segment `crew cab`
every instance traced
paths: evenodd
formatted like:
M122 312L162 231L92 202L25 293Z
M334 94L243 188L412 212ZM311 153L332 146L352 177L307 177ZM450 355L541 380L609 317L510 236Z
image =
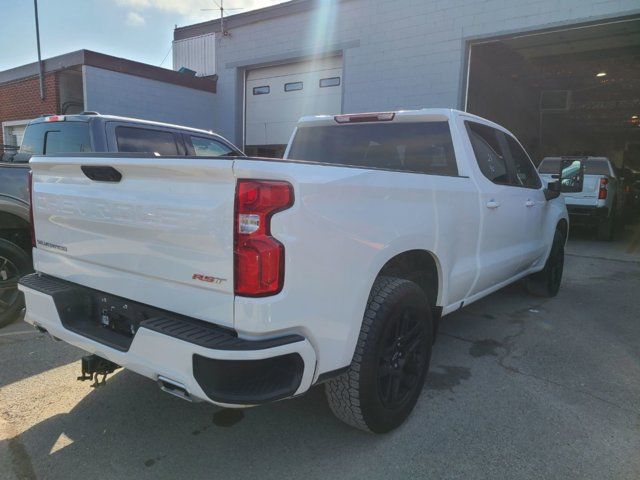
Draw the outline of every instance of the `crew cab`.
M564 188L562 189L568 211L575 225L581 224L597 228L597 237L602 240L612 240L614 233L617 219L623 217L624 203L624 197L616 170L607 157L600 157L589 156L585 157L545 157L541 162L538 168L544 182L554 181L558 178L561 162L565 162L563 177Z
M0 164L0 328L18 317L24 305L23 299L17 288L18 277L32 271L29 217L28 188L29 160L32 155L88 152L146 152L153 155L244 156L239 149L220 136L208 131L186 127L119 116L101 115L95 112L86 112L76 115L46 115L29 122L19 151L9 150L3 155Z
M24 277L19 284L27 299L26 321L101 358L102 369L85 364L87 373L106 373L120 365L157 381L163 390L186 399L233 407L256 405L299 395L322 382L333 413L348 424L370 432L385 433L399 426L413 409L424 384L439 319L521 278L536 295L555 296L560 288L569 218L556 181L545 187L522 145L507 130L482 118L450 109L421 110L302 118L281 160L256 158L157 157L131 154L35 156L31 159L35 274Z

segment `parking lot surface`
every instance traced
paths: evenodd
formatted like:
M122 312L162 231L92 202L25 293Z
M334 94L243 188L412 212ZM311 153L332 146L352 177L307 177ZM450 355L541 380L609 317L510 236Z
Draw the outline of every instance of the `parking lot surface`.
M343 425L330 413L320 386L294 400L242 411L221 410L205 404L190 404L162 393L152 381L123 370L112 376L104 387L92 389L87 382L77 382L81 351L36 332L21 321L0 331L0 478L10 478L266 478L462 478L522 478L639 479L640 471L640 227L628 227L620 239L611 243L597 242L584 232L574 232L568 246L564 283L559 295L551 300L528 296L515 284L443 319L427 384L413 414L401 428L385 436L371 436Z

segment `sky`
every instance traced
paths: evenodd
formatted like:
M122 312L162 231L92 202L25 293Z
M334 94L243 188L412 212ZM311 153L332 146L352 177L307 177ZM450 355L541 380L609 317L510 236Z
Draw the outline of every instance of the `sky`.
M175 25L183 26L218 18L219 14L215 0L38 0L42 59L81 49L86 49L168 68L172 67L170 49ZM3 21L0 33L0 71L37 61L33 0L1 0ZM225 0L226 15L243 12L279 3L284 0ZM202 9L216 9L212 11L202 11Z

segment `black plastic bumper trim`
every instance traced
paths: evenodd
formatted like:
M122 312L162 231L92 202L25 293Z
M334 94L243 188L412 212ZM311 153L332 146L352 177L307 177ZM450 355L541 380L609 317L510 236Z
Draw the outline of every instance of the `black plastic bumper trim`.
M287 335L275 338L255 340L248 340L225 334L221 334L218 330L211 329L209 324L203 321L189 318L177 318L157 317L142 322L140 326L193 344L212 349L230 351L243 351L262 350L303 341L304 337L294 334Z
M193 354L193 374L200 387L211 400L221 403L243 405L258 405L289 397L295 393L300 385L304 371L304 362L301 356L296 352L283 355L256 360L225 360L208 358L197 354Z
M250 340L238 338L237 333L233 330L203 321L163 310L43 274L34 273L23 277L19 283L26 287L52 296L64 327L69 330L121 351L128 351L135 334L126 334L108 329L99 325L95 299L105 297L117 304L122 302L127 304L127 311L136 316L132 319L135 329L144 328L196 345L210 349L230 351L241 351L262 350L303 341L305 337L295 334L291 334L269 339Z

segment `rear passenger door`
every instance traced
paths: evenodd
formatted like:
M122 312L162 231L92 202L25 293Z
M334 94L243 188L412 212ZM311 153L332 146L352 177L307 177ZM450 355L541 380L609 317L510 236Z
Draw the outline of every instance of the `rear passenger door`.
M523 244L528 233L524 201L518 194L520 190L515 184L515 178L510 161L510 152L504 133L488 125L466 120L466 129L470 139L471 155L475 160L479 171L477 176L481 207L481 228L478 255L478 275L469 295L478 294L499 284L517 275L521 270L524 259L524 251Z

